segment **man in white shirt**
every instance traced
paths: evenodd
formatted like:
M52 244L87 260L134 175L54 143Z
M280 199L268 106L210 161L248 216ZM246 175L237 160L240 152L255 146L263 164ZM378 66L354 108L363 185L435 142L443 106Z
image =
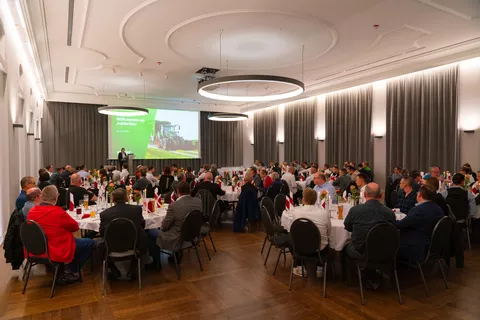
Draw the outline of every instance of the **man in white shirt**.
M366 185L368 184L369 180L369 179L368 175L364 173L361 173L356 176L356 184L359 189L359 202L360 204L364 204L366 202L365 193Z
M309 186L311 182L313 182L315 174L317 173L317 168L316 166L312 166L309 168L310 172L309 176L307 177L305 181L305 185L308 187Z
M79 168L78 174L81 178L86 179L89 177L89 172L86 171L86 169L85 165L81 165Z
M296 207L292 214L293 220L301 218L305 218L311 220L318 228L320 232L321 239L320 240L320 248L322 252L322 255L326 253L328 249L328 245L331 228L331 224L330 215L328 211L324 209L317 208L315 204L317 200L317 194L314 190L310 188L306 188L303 192L303 196L302 201L304 206L300 207ZM316 274L318 279L323 277L323 267L317 267ZM301 276L302 274L301 266L297 266L294 270L294 274Z
M146 177L152 184L152 186L158 185L158 181L160 181L154 176L155 168L153 166L149 166L148 169L148 173L147 171Z
M122 165L122 170L120 174L122 180L123 178L124 180L128 178L129 174L129 173L127 169L128 165L125 163L123 164Z
M330 183L326 181L326 177L324 173L319 172L315 174L314 181L315 185L314 190L317 194L320 192L327 191L329 195L331 203L337 203L336 196L336 190L334 186Z
M288 168L287 172L283 175L281 179L286 182L289 188L289 191L294 194L297 193L297 186L294 174L296 169L295 166L291 165Z

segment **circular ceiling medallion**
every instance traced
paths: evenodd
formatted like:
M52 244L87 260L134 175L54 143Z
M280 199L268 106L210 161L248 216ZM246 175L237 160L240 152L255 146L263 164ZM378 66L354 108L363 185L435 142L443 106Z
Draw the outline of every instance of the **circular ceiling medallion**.
M248 115L243 114L239 113L214 113L208 115L208 119L214 121L222 121L226 122L239 121L248 120Z
M313 60L325 54L335 46L337 39L337 33L324 21L308 16L294 13L263 10L231 10L233 11L216 12L196 17L183 22L171 29L166 35L165 44L172 52L185 59L201 62L205 65L218 65L220 54L220 25L223 30L221 44L222 50L222 68L228 67L233 70L255 70L281 68L302 64L302 46L304 46L304 61Z
M98 112L101 114L107 115L124 116L141 116L149 114L149 113L148 109L138 107L122 106L104 106L106 107L102 107L98 108Z
M298 80L286 77L267 75L240 75L238 76L231 76L215 78L198 84L197 90L199 94L207 98L225 101L252 102L260 102L280 100L298 96L304 92L304 84ZM263 94L254 93L250 95L248 89L250 85L259 83L263 86L279 84L287 88L286 90L279 92L270 92L266 90ZM239 85L246 88L242 91L238 90L233 92L228 92L228 85ZM226 92L221 92L216 88L227 85Z

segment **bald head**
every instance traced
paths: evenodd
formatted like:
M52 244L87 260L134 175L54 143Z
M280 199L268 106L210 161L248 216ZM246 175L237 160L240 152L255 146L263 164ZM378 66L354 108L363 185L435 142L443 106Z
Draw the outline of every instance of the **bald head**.
M35 205L38 205L40 202L42 193L40 189L35 187L36 188L31 188L26 191L27 200L35 203Z
M80 186L81 184L81 179L80 175L76 174L73 174L71 177L71 183L69 184L76 186Z
M205 175L204 180L207 181L213 181L213 174L211 172L207 172Z
M253 174L251 172L247 172L244 176L244 181L248 183L253 181Z
M380 188L378 184L373 182L367 184L365 190L365 196L366 200L371 200L371 199L375 200L379 200L381 197L381 193Z
M49 185L42 190L42 201L45 202L55 205L57 201L58 193L58 191L56 187L52 185Z

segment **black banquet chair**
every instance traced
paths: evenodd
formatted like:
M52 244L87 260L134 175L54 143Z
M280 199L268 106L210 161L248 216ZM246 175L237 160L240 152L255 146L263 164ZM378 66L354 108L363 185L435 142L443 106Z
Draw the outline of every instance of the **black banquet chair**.
M274 204L275 212L279 220L280 220L281 217L286 207L285 202L286 204L286 196L282 194L280 194L275 197Z
M141 256L137 246L137 233L138 231L135 225L132 221L125 218L117 218L113 220L106 226L104 235L105 247L105 255L103 258L102 281L102 295L105 295L105 280L107 277L107 270L108 272L107 263L109 262L113 263L116 261L137 260L138 282L139 288L141 291Z
M177 260L177 253L183 252L183 250L191 248L195 250L197 258L201 271L203 271L203 268L198 251L198 248L202 239L200 234L203 223L203 214L198 210L192 210L186 217L183 225L181 231L180 237L182 242L181 246L178 250L170 252L164 250L160 247L160 252L168 255L173 256L177 273L178 279L180 281L180 270L179 263Z
M205 223L201 228L201 235L204 240L208 235L209 238L215 253L217 252L213 239L210 232L214 231L218 223L218 220L221 214L220 204L221 200L217 200L214 205L211 215L210 214L209 222ZM206 249L208 257L210 258L209 254L208 249ZM206 248L206 244L204 242L205 246Z
M319 229L310 219L301 218L296 220L291 224L290 233L292 244L292 260L289 285L289 290L291 290L293 275L293 269L295 261L302 263L302 269L304 261L308 261L323 265L324 269L323 290L323 298L326 294L327 262L326 257L322 257L320 248L321 244L320 240L321 236Z
M212 212L214 206L216 202L216 200L214 197L211 192L205 189L200 189L197 193L196 197L199 198L202 202L202 208L205 220L208 221Z
M423 270L421 266L433 260L438 263L441 272L444 280L445 288L448 289L448 285L445 273L442 264L441 260L443 257L443 253L446 248L448 248L452 229L453 221L451 217L445 216L437 222L432 234L430 243L428 251L424 261L416 263L418 268L419 268L423 283L424 283L425 291L427 297L429 296L429 292L427 284L424 275Z
M27 258L25 281L22 293L23 295L25 293L32 267L39 264L47 265L54 269L54 276L51 291L50 298L53 298L56 283L59 273L59 269L65 264L52 261L48 251L48 244L47 239L43 230L34 220L27 220L20 226L20 236L26 252ZM79 272L80 281L83 282L83 280L80 268L78 268ZM77 267L79 262L76 259Z
M280 249L279 253L273 274L275 275L278 265L280 257L283 252L284 256L284 261L286 261L286 253L289 252L290 236L286 234L279 234L275 233L274 226L271 220L266 208L262 207L260 211L261 212L261 216L264 226L266 233L266 238L270 243L270 245L264 262L264 266L267 263L272 246L274 246L278 249Z
M392 224L386 223L382 223L371 228L367 234L365 242L365 258L362 260L355 260L359 279L361 299L362 306L364 303L364 299L361 270L369 269L384 269L393 270L395 279L399 303L403 305L398 279L396 265L396 258L400 243L400 234L397 228Z

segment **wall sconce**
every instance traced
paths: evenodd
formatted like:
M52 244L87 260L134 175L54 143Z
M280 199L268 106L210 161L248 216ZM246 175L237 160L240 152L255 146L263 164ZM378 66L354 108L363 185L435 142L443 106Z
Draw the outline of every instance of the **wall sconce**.
M13 126L13 128L23 128L24 127L23 124L18 124L14 123Z
M38 142L42 144L45 142L43 141Z
M374 137L377 139L381 139L384 137L380 135L379 135Z
M279 144L284 144L284 142L282 141L278 141Z
M40 141L42 139L38 138L35 138L35 141Z
M27 133L27 136L34 136L34 133Z
M324 139L317 139L318 142L324 142L326 140Z
M251 146L254 146L254 143L250 143Z
M473 133L476 131L474 130L464 130L464 133L469 134Z

